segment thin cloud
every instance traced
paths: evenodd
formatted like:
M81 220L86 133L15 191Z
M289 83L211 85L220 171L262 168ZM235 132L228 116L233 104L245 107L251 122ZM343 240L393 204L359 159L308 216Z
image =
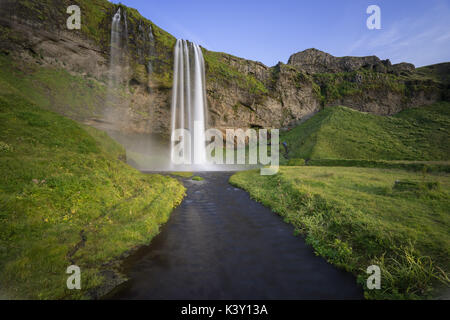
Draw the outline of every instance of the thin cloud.
M385 29L379 30L367 30L367 33L355 41L353 45L349 47L349 54L362 53L369 51L383 58L389 58L395 63L404 61L411 62L419 66L434 63L437 61L446 61L450 60L450 31L450 23L448 19L444 18L450 16L450 10L447 5L441 4L425 12L419 19L405 19L401 21L395 22Z

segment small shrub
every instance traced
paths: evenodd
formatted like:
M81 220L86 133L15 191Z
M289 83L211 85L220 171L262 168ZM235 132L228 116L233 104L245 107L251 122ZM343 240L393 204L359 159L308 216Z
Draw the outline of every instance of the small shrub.
M416 182L404 180L405 181L396 180L398 181L395 181L393 189L397 191L423 191L440 190L440 184L438 181L422 182Z
M0 141L0 152L11 152L13 150L12 146L11 146L4 142Z
M393 189L399 191L418 191L420 188L419 183L405 180L406 181L402 181L399 180L395 181Z
M429 182L425 183L426 188L429 190L440 190L440 183L437 181L432 181L434 182Z

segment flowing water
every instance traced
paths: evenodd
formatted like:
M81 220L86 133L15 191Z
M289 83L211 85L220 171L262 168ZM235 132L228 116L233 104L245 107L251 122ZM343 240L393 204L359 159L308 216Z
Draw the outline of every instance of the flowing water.
M127 114L129 103L128 99L123 99L119 93L120 91L129 92L127 79L129 71L128 54L128 26L126 12L124 12L119 8L112 19L111 26L110 53L110 57L108 75L108 88L106 98L106 103L104 113L104 117L108 124L112 124L114 128L118 129L122 127L126 126Z
M121 10L120 7L113 17L111 28L110 58L109 73L109 85L110 89L116 87L119 83L120 79L121 57L122 53L121 28Z
M206 164L205 131L205 126L207 118L207 109L205 87L205 72L204 61L201 48L197 45L188 41L182 40L177 40L174 51L174 73L172 97L172 117L171 122L172 134L175 139L181 136L175 133L175 130L188 130L190 134L189 136L181 134L182 137L180 143L171 143L171 156L172 162L175 162L175 158L180 157L186 163L198 165ZM184 151L177 150L177 146L181 146L182 143L185 146Z
M149 246L143 248L126 261L125 272L131 280L117 289L107 298L120 299L363 299L362 290L356 283L356 279L350 274L337 269L313 253L312 248L300 237L293 235L293 227L283 222L281 218L260 204L250 199L247 193L230 185L228 179L232 173L218 172L201 172L204 181L183 180L187 190L187 195L180 206L174 210L167 224L162 227L161 233L154 238Z

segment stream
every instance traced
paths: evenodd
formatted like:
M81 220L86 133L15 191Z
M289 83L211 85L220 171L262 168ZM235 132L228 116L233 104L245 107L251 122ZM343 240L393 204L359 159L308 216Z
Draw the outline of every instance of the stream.
M174 210L169 220L149 245L140 249L125 262L125 272L130 280L115 290L108 298L113 299L186 299L190 300L217 299L237 300L264 299L363 299L362 288L357 285L354 276L333 266L314 254L312 247L306 244L302 237L293 235L294 228L269 209L252 200L246 192L227 183L233 172L203 172L197 174L205 179L204 181L182 180L187 189L187 195L179 207Z

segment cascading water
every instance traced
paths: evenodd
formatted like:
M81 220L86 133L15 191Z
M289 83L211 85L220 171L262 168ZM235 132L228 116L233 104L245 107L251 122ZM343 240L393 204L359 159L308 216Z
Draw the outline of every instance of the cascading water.
M177 138L175 135L175 130L180 129L187 129L190 135L181 139L183 140L190 139L190 141L183 141L178 143L182 143L189 142L184 146L188 146L182 152L182 154L177 154L176 142L171 142L171 158L173 163L175 157L184 159L185 163L200 165L207 164L205 142L205 127L207 119L207 108L205 88L205 73L204 60L201 48L196 44L183 40L177 40L174 51L174 73L172 99L172 141Z
M128 56L128 31L126 15L120 7L112 18L111 29L110 56L108 78L108 89L106 99L106 104L104 112L104 116L108 123L113 124L115 130L126 125L128 108L129 104L128 99L123 99L122 91L128 92L128 81L124 81L128 78L129 69Z
M121 9L119 8L113 18L112 22L111 33L110 56L110 65L109 82L110 80L109 86L114 87L118 85L120 78L121 57L122 53L121 38L121 24L120 26L121 18Z

